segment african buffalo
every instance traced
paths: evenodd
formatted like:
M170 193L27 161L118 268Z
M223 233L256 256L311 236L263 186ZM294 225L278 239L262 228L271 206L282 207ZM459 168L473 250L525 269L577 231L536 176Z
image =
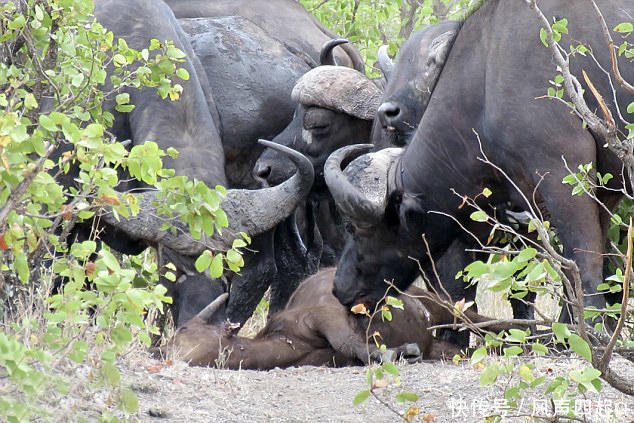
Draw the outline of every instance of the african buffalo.
M459 28L459 23L455 21L447 21L442 23L429 26L412 34L399 50L398 57L395 65L391 63L386 51L386 46L381 47L379 57L380 68L387 80L382 102L377 111L377 117L374 121L371 140L377 148L402 147L408 143L415 131L427 106L456 34Z
M372 133L370 138L376 149L405 146L409 143L424 113L460 26L458 21L447 21L435 25L431 25L412 34L399 51L396 64L392 63L387 53L387 46L380 47L378 65L388 81L376 118L373 123ZM461 280L455 280L456 269L462 269L477 258L476 253L464 253L472 246L468 234L460 234L444 252L432 255L434 263L421 263L431 285L438 289L440 280L455 302L463 298L475 300L476 286L467 287ZM532 318L532 311L525 302L511 299L511 303L516 317ZM448 336L451 341L466 346L469 341L466 331L459 334L448 331L443 336ZM533 294L524 299L529 301ZM434 273L438 274L437 281Z
M380 355L372 340L367 347L365 341L368 318L352 314L331 294L335 268L327 268L305 280L294 293L285 309L271 317L264 328L252 339L234 335L238 326L227 322L218 325L216 314L226 297L220 297L188 322L178 329L164 350L193 365L202 366L222 365L231 369L253 369L264 370L273 368L306 365L342 366L367 364L369 358ZM392 309L393 321L387 322L377 316L373 321L369 333L380 332L381 342L396 352L415 352L425 358L436 358L458 351L454 348L434 340L428 328L435 324L450 323L454 320L452 314L436 302L419 297L423 291L416 287L411 287L406 294L398 297L404 302L404 310ZM468 310L466 314L474 322L482 322L488 319ZM507 328L494 325L493 330ZM407 344L416 344L419 348L411 348Z
M550 53L539 41L540 22L527 4L497 0L488 0L462 23L425 111L410 144L401 151L389 149L359 158L341 172L341 161L366 150L366 146L346 147L331 156L325 166L326 182L341 211L353 221L355 229L344 250L334 282L334 293L344 305L378 301L385 289L384 279L393 280L401 289L410 286L418 267L409 257L426 260L426 247L420 235L425 234L432 254L442 253L462 231L460 224L486 242L490 226L469 219L470 211L450 189L473 198L487 186L493 193L489 198L479 198L479 202L486 212L533 209L523 198L536 198L539 208L557 229L565 256L575 260L581 272L586 306L604 307L605 301L595 288L602 279L602 255L609 216L590 196L571 196L570 188L561 181L568 173L562 161L562 155L573 170L581 163L594 162L599 172L616 175L607 186L619 190L623 180L620 160L582 125L581 120L562 103L541 98L557 70ZM561 0L543 0L539 4L547 17L567 17L571 36L563 34L561 43L566 50L573 39L589 44L603 69L611 69L610 60L599 22L589 2L582 5ZM589 57L577 55L571 61L571 71L579 76L584 69L607 103L613 115L617 115L608 77ZM609 28L634 15L634 9L629 2L611 0L600 3ZM621 198L618 191L598 190L597 197L610 208ZM615 86L621 111L634 99L619 87ZM491 161L502 168L515 185L497 170L476 158L482 155L480 147ZM634 80L634 66L621 69L625 79ZM588 94L585 98L591 109L599 109L596 100ZM454 219L433 212L449 213Z
M225 168L230 187L254 187L251 168L263 148L255 143L258 138L271 138L280 132L291 120L295 103L291 98L291 91L297 79L314 67L323 64L350 66L360 70L365 69L360 54L351 44L332 51L341 41L329 41L334 35L317 22L306 10L294 1L278 0L271 2L225 1L202 2L168 1L183 29L189 36L194 52L200 60L208 80L207 96L214 95L208 103L211 112L217 111L219 128L226 160ZM228 309L233 321L243 323L250 315L259 299L271 282L281 275L287 280L301 281L306 275L316 271L322 248L319 234L301 241L292 216L285 223L253 240L250 251L244 253L245 265L240 275L228 275L231 292ZM273 281L271 309L281 309L297 284L279 286ZM188 304L184 317L201 309ZM194 271L191 265L185 266L190 274ZM179 317L176 324L183 324L183 319ZM266 68L266 77L261 73Z
M301 242L283 235L284 229L276 231L275 249L279 270L272 285L271 312L280 311L301 280L321 267L334 265L343 247L345 232L323 179L323 165L328 156L339 147L355 142L368 142L372 121L380 100L381 92L376 85L361 73L347 67L323 65L310 71L300 78L293 89L291 97L297 104L292 122L272 141L287 146L307 156L313 165L315 176L315 181L305 204L298 208L295 217L300 227L296 233L303 233L306 244L318 246L321 251L317 252L307 248L301 249ZM289 161L273 150L265 150L254 167L254 176L266 186L277 185L290 177ZM313 261L303 268L294 260L286 265L288 255L295 256L294 251L302 251L305 256L312 254ZM321 55L325 59L335 46L347 42L341 39L326 44ZM296 222L287 222L285 226L291 226Z
M270 139L282 131L291 120L295 105L290 96L294 83L304 74L325 60L362 71L364 67L361 56L352 45L345 45L327 57L322 57L322 46L337 36L325 28L296 1L290 0L255 1L239 0L204 1L199 0L167 0L167 4L171 7L181 26L189 36L194 51L200 60L207 75L209 89L219 116L219 128L225 153L227 176L231 187L252 187L251 169L263 148L256 143L259 138Z
M150 39L174 40L174 45L186 53L187 57L180 66L186 68L190 76L188 81L178 81L184 89L178 102L160 99L152 89L129 90L130 100L136 107L130 114L115 113L113 100L104 103L103 109L114 112L115 122L111 132L120 140L128 138L134 145L152 139L162 148L175 147L180 151L180 157L174 161L169 160L166 164L175 168L177 175L184 175L204 181L211 187L228 182L225 172L225 157L218 132L208 106L209 102L203 91L208 84L188 41L170 9L161 1L139 0L104 0L96 4L95 15L104 26L125 39L131 48L140 49L148 45ZM144 248L148 245L157 246L167 255L191 267L196 256L206 248L227 249L239 230L254 236L268 232L289 215L303 199L312 185L313 171L311 164L300 154L289 149L272 145L290 154L299 172L282 186L252 191L231 188L222 204L231 226L204 243L193 241L187 232L175 235L160 229L162 222L155 218L151 208L154 192L143 192L139 201L143 211L136 217L119 221L108 213L101 219L112 227L102 233L105 241L130 253L139 252L133 248ZM267 243L255 237L253 245ZM125 189L136 188L127 185ZM242 308L236 303L235 308Z

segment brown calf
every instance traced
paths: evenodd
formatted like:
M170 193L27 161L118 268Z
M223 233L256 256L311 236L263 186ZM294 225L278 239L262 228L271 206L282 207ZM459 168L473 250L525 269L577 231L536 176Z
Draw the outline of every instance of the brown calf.
M200 313L178 329L168 344L167 351L195 366L208 366L219 365L231 369L267 369L306 365L323 366L342 366L367 364L370 358L378 358L380 354L372 341L366 346L367 317L351 314L332 294L335 268L327 268L305 280L297 289L284 310L271 316L265 327L252 339L235 335L236 327L228 322L221 324L207 324L226 299L228 294L222 295ZM380 317L374 318L368 333L372 334L378 331L381 336L380 342L390 348L392 353L420 355L424 358L433 358L453 347L435 341L428 328L435 324L450 323L454 320L450 312L429 300L402 295L398 297L404 302L404 310L392 308L392 322L383 322ZM469 311L468 316L476 322L486 319ZM420 295L421 289L412 287L406 292L411 295ZM414 348L411 344L417 344L419 348Z

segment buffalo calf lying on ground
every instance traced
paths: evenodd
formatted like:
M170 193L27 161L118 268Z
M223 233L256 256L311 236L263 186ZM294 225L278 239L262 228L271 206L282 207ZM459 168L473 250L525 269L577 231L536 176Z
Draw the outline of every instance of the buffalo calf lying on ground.
M328 268L305 280L290 299L286 309L272 316L265 327L252 339L235 335L237 327L228 322L217 324L210 323L226 299L227 293L221 296L193 318L178 329L166 348L167 352L196 366L212 366L218 364L230 369L255 369L262 370L304 365L345 366L367 364L370 358L379 358L380 354L372 341L366 346L367 317L352 314L338 302L332 293L335 268ZM380 342L390 348L383 358L398 355L419 355L423 358L438 358L442 353L453 354L456 347L447 346L435 340L428 328L432 325L454 321L451 313L432 301L401 295L405 310L392 309L392 322L383 322L379 316L375 318L368 333L373 334L376 330L381 334ZM468 317L476 322L487 319L468 310ZM423 291L416 287L412 287L406 292L411 295L420 295Z

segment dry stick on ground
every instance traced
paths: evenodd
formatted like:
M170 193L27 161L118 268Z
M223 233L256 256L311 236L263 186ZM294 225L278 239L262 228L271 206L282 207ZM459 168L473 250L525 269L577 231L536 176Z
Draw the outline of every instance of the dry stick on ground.
M554 40L553 31L548 20L538 6L536 0L527 0L530 8L534 10L546 33L546 40L564 79L564 89L574 105L575 109L582 117L592 131L601 139L605 141L608 146L626 166L629 175L634 175L634 157L632 144L621 141L618 136L618 131L611 113L600 94L586 75L585 79L598 102L604 118L600 118L589 109L583 98L583 89L577 78L570 71L568 56L563 48ZM600 362L593 353L593 365L601 370L603 378L613 387L629 395L634 395L634 385L627 383L620 378L609 368L610 350L606 348L606 352ZM601 23L602 29L611 51L612 71L616 79L627 92L634 92L634 87L622 79L618 67L618 63L613 42L602 14L595 1L590 0ZM591 346L584 328L583 316L578 322L581 337ZM575 289L577 296L583 292L575 277ZM578 274L578 269L575 264L573 274ZM629 235L628 242L632 242ZM582 301L583 296L577 300ZM615 337L610 340L611 344Z

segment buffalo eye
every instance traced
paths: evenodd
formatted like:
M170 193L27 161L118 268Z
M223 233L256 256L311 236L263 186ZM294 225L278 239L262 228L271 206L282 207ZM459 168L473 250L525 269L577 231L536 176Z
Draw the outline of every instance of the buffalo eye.
M330 126L332 119L333 112L329 110L317 107L313 107L308 109L304 115L303 120L303 127L304 129L312 132L317 135L326 132Z

